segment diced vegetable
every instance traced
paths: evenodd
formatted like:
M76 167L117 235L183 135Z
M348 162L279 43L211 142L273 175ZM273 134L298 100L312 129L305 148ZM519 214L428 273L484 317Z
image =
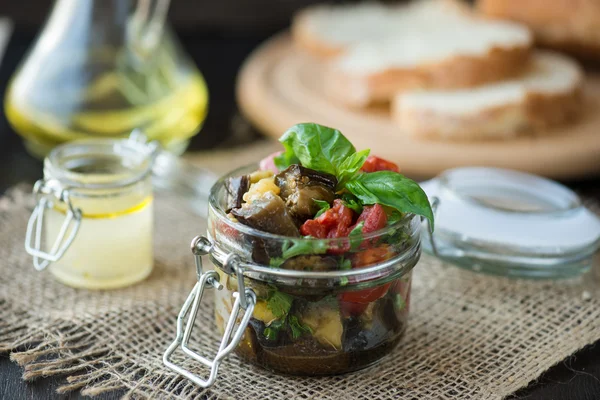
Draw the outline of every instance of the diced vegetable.
M242 204L244 194L249 190L250 185L250 181L247 175L242 176L229 178L225 183L225 188L227 192L227 199L226 212L229 212L231 209L240 207Z
M367 304L376 300L384 296L387 292L391 284L392 283L386 283L386 284L367 289L356 291L352 291L344 292L341 296L341 301L352 303Z
M268 327L273 321L277 319L275 315L268 307L267 302L262 300L258 300L254 308L253 314L253 318L257 319L263 322Z
M319 238L335 238L346 237L351 230L354 214L352 210L344 205L341 199L336 199L333 203L333 207L325 212L317 218L312 220L307 220L300 228L301 234L306 236L308 235Z
M376 204L371 206L365 206L356 223L364 222L362 233L371 233L384 228L387 223L387 216L385 211L380 204Z
M281 190L280 194L286 203L289 211L296 219L301 220L313 217L321 208L315 200L323 201L329 204L333 202L335 195L335 188L337 184L337 179L332 175L323 173L295 164L275 176L275 182Z
M249 190L244 194L243 199L246 203L251 203L256 200L261 198L268 192L278 195L280 192L279 186L275 185L274 179L271 177L268 177L261 179L255 183L251 184Z
M300 235L293 220L289 214L282 199L271 192L267 192L264 196L255 200L251 203L244 203L241 208L232 209L231 213L236 217L238 221L253 228L266 232L288 236L295 237Z
M383 244L378 247L370 248L364 250L354 254L352 262L353 268L360 268L379 263L388 259L392 257L393 253L389 245Z
M272 177L274 176L274 172L270 170L257 170L249 175L250 181L250 183L255 183L261 180L267 178Z
M282 318L286 317L290 310L293 300L292 296L279 291L275 290L271 292L267 301L267 308L272 312L274 316L278 318Z
M367 158L362 166L361 171L366 172L372 172L388 170L387 171L399 172L399 168L396 164L392 162L376 156L371 155Z
M332 257L316 255L300 255L287 260L281 265L281 268L286 269L304 271L330 271L338 269L338 263L336 259Z
M320 343L326 346L330 346L339 350L342 346L342 339L343 327L339 311L338 309L325 306L317 306L309 307L304 311L300 317L300 322L309 327L312 331L313 337Z
M382 285L357 291L351 291L345 292L340 295L340 307L344 315L359 315L366 309L366 305L384 296L390 288L391 283L387 283ZM353 268L360 268L384 261L392 257L393 254L387 244L379 247L367 249L357 253L353 257Z

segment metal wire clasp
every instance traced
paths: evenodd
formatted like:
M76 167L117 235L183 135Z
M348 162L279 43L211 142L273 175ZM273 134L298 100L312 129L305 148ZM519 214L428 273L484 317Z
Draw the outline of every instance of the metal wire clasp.
M69 190L65 188L56 180L39 180L35 183L33 191L37 198L37 203L28 222L25 241L25 248L28 254L33 255L33 263L36 270L40 271L48 267L50 263L58 261L64 254L72 243L81 225L82 214L80 209L74 208L70 198ZM58 234L49 252L42 251L42 235L45 212L46 210L54 207L55 202L65 204L66 206L66 215Z
M206 237L198 236L192 242L192 251L195 257L196 271L198 280L185 302L177 318L177 331L176 338L167 349L162 357L164 365L202 387L207 388L215 382L221 361L226 357L236 348L243 336L245 329L248 324L256 303L256 294L250 289L245 289L243 278L243 272L239 258L233 254L228 257L223 268L226 272L231 271L236 273L238 280L238 291L233 294L235 301L216 355L212 360L201 355L189 348L189 342L203 294L207 285L218 290L223 290L223 285L219 283L219 274L215 271L202 272L202 256L208 254L212 251L212 245ZM172 362L170 358L179 345L183 352L210 369L209 377L205 380L190 371ZM240 309L245 310L236 330L236 323ZM184 328L184 320L187 315L187 320Z

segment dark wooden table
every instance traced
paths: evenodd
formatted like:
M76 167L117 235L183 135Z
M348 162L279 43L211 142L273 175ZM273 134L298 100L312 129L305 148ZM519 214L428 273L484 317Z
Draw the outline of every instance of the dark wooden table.
M258 33L250 36L238 34L234 35L216 31L206 32L189 32L179 32L184 45L204 73L210 90L210 111L203 131L192 143L191 150L211 148L235 143L235 138L231 138L231 125L238 115L234 97L234 87L236 73L244 58L272 32ZM514 395L514 399L600 400L600 341L594 345L588 346L549 370L537 381ZM0 194L9 187L20 182L33 182L41 176L41 163L27 155L18 136L13 132L7 123L2 110L0 110ZM5 355L0 355L0 399L68 399L82 397L77 393L59 396L55 392L61 381L61 377L50 377L27 383L22 381L20 368ZM0 93L4 96L6 83L34 36L17 28L8 46L7 52L0 68ZM567 183L582 194L600 199L600 179ZM120 398L122 392L113 392L98 397L104 400ZM251 140L257 140L260 136L253 132Z

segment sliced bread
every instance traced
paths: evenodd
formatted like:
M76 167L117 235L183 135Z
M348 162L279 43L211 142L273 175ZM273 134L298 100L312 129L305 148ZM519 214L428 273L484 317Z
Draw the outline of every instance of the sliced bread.
M477 6L482 13L488 16L518 21L529 26L533 31L538 42L542 44L589 58L599 60L600 56L600 1L594 0L494 0L478 0Z
M525 132L530 132L562 123L575 118L581 108L581 91L583 80L583 72L577 63L568 57L557 53L540 51L533 54L527 71L521 76L515 79L465 90L440 91L434 90L411 91L400 93L394 98L392 105L392 116L406 134L418 137L449 139L467 139L510 138Z
M487 21L475 15L462 2L447 0L426 0L398 6L389 6L373 3L365 3L357 5L315 6L301 12L294 20L292 27L294 41L301 47L318 56L324 56L330 60L325 80L326 90L330 95L349 105L363 106L376 102L387 102L398 91L416 87L433 88L455 88L470 87L516 75L526 63L533 40L528 29L521 25L509 22Z

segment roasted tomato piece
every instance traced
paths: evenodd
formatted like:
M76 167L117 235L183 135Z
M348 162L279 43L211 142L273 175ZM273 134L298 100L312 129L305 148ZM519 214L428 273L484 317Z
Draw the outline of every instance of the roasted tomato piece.
M349 234L354 216L354 212L350 208L346 207L340 199L335 199L332 205L334 206L315 219L307 220L300 228L300 233L305 236L312 236L318 238L334 238L345 237Z
M399 172L399 168L396 164L392 162L376 156L370 155L365 161L360 171L367 172L388 171Z
M392 257L392 252L387 244L381 246L367 249L359 252L353 255L352 262L353 268L360 268L375 264L386 260Z
M392 283L391 282L382 285L367 289L346 292L340 295L339 299L341 309L346 313L343 315L360 315L366 308L368 304L384 296L389 289ZM390 258L392 255L388 245L379 247L367 249L358 253L353 256L352 264L353 268L360 268L384 261Z
M379 204L375 204L371 206L365 206L362 212L357 220L357 224L363 221L363 226L362 233L369 233L374 232L381 229L385 227L387 223L387 215L383 207Z
M391 282L379 286L367 289L356 291L349 291L341 294L340 299L344 302L363 304L367 304L372 302L384 296L387 292L391 285Z

